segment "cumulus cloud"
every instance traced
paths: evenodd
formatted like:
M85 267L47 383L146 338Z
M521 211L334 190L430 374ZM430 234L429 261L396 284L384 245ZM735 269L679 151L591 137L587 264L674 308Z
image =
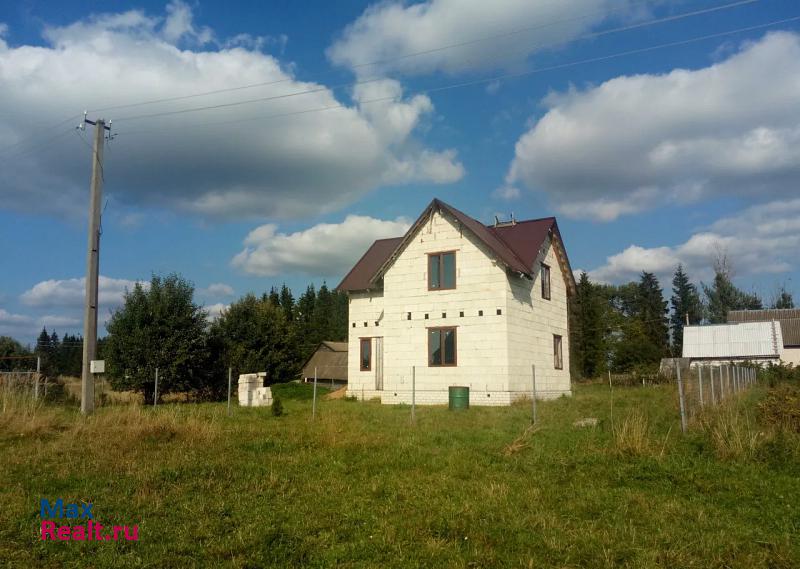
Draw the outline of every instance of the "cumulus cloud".
M392 82L357 86L350 101L340 99L323 84L297 79L290 64L258 50L260 43L240 36L230 42L195 24L187 4L171 3L165 16L152 16L138 10L90 17L70 25L45 29L46 46L0 44L0 107L7 111L0 119L0 150L5 179L0 187L0 201L10 209L83 213L90 160L87 149L70 130L79 119L48 132L55 139L32 151L43 139L26 140L34 112L37 124L50 125L82 110L208 92L240 85L262 84L257 88L149 105L92 112L90 119L102 116L113 121L113 130L118 134L105 158L106 191L123 205L164 207L209 217L288 218L334 211L377 187L414 182L451 183L464 174L454 151L427 148L413 135L434 110L427 96L406 98L400 85ZM207 111L147 118L141 115L255 100L259 101ZM386 100L370 101L382 93Z
M208 313L207 320L211 322L219 318L223 311L227 310L231 306L221 303L216 303L205 307L205 309Z
M85 277L77 278L56 280L52 279L39 282L21 295L20 299L25 305L39 307L56 307L73 308L82 306L85 298ZM99 280L99 302L103 308L113 308L122 305L125 291L132 290L137 281L111 278L100 275ZM149 283L139 281L145 288L149 287Z
M341 36L328 50L327 55L334 63L354 69L357 73L368 75L393 72L415 74L439 71L454 73L522 63L531 54L546 47L569 41L608 17L609 12L626 8L628 0L562 0L558 2L532 2L528 0L498 0L491 2L476 0L429 0L421 3L408 3L397 1L380 2L369 6L359 18L345 29ZM488 41L465 44L465 41L496 36L510 31L518 32Z
M567 216L608 221L657 206L668 201L691 202L723 194L775 199L795 195L800 168L800 83L800 34L776 31L755 42L747 42L725 60L698 70L677 69L662 75L647 74L619 77L593 87L552 94L543 101L549 110L519 139L506 181L548 194L557 208Z
M201 295L216 298L233 296L235 291L230 285L223 283L212 283L207 287L198 291Z
M324 223L316 225L306 230L288 234L278 232L274 224L263 225L251 231L244 241L245 248L233 258L231 265L247 273L262 276L274 276L280 274L300 273L316 276L328 276L339 277L346 273L376 239L402 236L410 226L408 219L400 218L393 221L376 219L368 216L349 215L339 224Z
M665 282L669 281L676 266L682 262L693 279L708 279L712 274L713 263L718 255L726 255L739 275L789 272L799 268L797 252L800 248L800 199L776 201L751 207L736 215L720 219L708 228L694 234L685 242L676 246L646 247L632 245L619 253L608 257L605 264L589 272L589 276L596 281L616 283L633 280L643 271L654 272Z

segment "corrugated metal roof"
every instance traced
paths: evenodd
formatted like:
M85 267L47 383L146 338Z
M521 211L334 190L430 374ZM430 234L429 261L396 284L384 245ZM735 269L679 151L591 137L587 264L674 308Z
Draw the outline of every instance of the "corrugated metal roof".
M724 359L740 359L774 357L779 358L783 343L780 326L777 322L747 322L716 325L698 326L684 326L683 351L683 357L695 359L703 358Z
M775 321L780 322L785 347L793 347L800 346L800 309L794 309L777 309L755 310L737 310L728 312L728 322L752 322Z

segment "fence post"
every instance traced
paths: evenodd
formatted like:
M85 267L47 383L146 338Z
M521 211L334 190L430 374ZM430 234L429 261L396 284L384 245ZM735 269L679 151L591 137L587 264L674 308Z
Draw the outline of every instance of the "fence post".
M536 395L536 379L535 364L531 364L532 376L532 424L536 424L537 418Z
M39 395L39 386L41 363L41 357L37 355L36 374L34 386L34 400L38 401Z
M703 365L698 363L698 379L699 397L699 401L701 408L704 406L703 385L702 373Z
M158 392L158 367L156 367L155 370L155 376L154 395L154 399L153 406L155 407L157 406Z
M412 366L412 390L411 413L411 418L412 424L415 423L416 418L415 415L415 370L416 366Z
M314 384L313 388L312 411L312 420L316 419L315 418L316 410L317 384L317 368L315 365L314 372Z
M613 428L613 390L611 372L609 368L608 372L608 376L610 393L610 421Z
M717 403L715 390L714 379L714 368L713 364L709 366L710 383L711 403L713 406Z
M230 416L231 412L231 391L232 373L232 369L233 368L229 367L228 372L228 382L227 405L227 415Z
M682 380L681 375L680 363L678 362L676 366L677 374L677 379L679 399L679 403L681 419L681 428L683 433L687 433L687 424L685 408L684 393Z

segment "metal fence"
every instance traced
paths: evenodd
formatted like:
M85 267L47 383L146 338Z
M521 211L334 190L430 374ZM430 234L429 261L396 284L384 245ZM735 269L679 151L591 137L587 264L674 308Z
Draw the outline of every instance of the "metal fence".
M725 401L738 396L759 381L758 366L748 363L732 363L694 363L689 366L675 365L675 377L678 393L682 431L686 431L688 427L688 422L702 412L704 408L717 405Z

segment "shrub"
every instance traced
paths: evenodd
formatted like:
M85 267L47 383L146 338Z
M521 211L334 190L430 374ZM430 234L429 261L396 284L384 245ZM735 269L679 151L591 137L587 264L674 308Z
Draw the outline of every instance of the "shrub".
M800 385L792 384L785 384L779 387L772 389L758 406L759 418L764 425L800 434Z
M271 406L271 411L273 416L278 417L285 415L283 405L281 399L277 396L273 396L273 400Z

